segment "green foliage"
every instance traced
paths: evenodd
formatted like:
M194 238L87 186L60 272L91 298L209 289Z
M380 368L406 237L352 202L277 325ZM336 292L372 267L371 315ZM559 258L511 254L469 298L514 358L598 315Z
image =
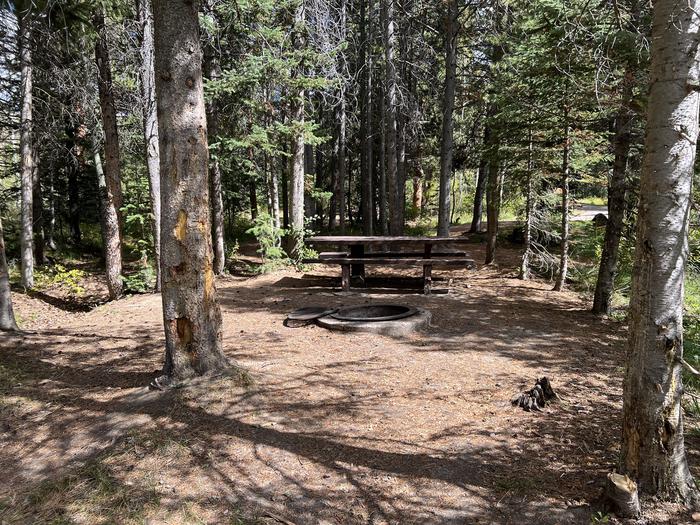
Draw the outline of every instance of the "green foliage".
M69 269L60 264L50 266L40 267L35 270L35 287L39 289L54 285L63 288L70 294L75 296L79 296L83 294L85 290L82 285L82 283L86 277L86 272L77 268Z
M263 263L259 271L265 273L289 264L289 260L281 246L281 238L285 234L285 230L276 228L272 219L268 214L262 213L256 218L252 227L246 232L255 236L259 246L257 251L260 255Z
M151 291L155 287L156 279L156 273L154 269L151 265L147 264L135 272L122 276L125 292L130 293L146 293Z

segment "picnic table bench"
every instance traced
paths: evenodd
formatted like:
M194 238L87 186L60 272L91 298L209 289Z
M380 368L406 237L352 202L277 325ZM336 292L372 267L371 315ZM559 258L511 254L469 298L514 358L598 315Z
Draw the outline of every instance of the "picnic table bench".
M318 258L304 260L304 262L340 266L343 291L350 291L351 277L355 276L364 280L366 265L401 266L423 267L423 289L425 294L430 294L432 287L432 270L434 266L470 268L474 266L474 261L468 258L465 252L452 250L446 251L445 248L467 242L465 238L453 237L372 236L315 236L307 239L308 243L315 246L324 246L347 247L349 251L320 252ZM443 251L434 251L433 247L441 247ZM408 247L407 251L400 250L399 247Z

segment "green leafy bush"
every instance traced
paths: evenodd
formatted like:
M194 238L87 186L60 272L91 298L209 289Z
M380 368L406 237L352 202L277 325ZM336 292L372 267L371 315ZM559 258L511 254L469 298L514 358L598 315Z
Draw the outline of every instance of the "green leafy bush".
M156 273L154 269L150 264L145 265L137 271L123 276L122 278L125 290L128 293L147 293L154 289L156 281Z
M35 270L35 287L39 289L53 285L56 285L67 290L69 294L78 296L83 294L85 290L81 284L87 275L83 270L77 269L66 269L63 265L57 264L55 265Z

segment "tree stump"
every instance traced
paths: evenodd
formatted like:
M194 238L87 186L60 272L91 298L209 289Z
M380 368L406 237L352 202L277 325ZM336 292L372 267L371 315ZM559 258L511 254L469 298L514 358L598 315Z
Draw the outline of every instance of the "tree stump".
M640 502L638 497L637 484L627 476L613 472L608 474L604 495L607 504L619 517L628 518L638 517L641 512Z
M536 382L534 388L519 395L512 399L512 404L521 407L527 411L541 411L550 400L560 398L553 389L550 382L547 377L543 377Z

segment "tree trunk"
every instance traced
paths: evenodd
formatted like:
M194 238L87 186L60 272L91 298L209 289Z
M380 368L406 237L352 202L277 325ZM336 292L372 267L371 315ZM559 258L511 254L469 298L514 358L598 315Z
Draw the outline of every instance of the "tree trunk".
M116 214L116 210L110 197L105 175L103 169L100 153L100 145L98 140L94 138L93 151L93 156L97 178L103 247L103 253L105 262L106 278L110 299L114 300L122 294L123 283L121 276L122 265L119 238L118 218Z
M98 87L104 137L105 160L104 175L106 186L100 189L103 210L102 214L105 258L107 279L110 298L115 299L121 295L123 287L121 278L122 268L121 243L121 226L122 222L120 210L122 206L122 194L120 178L120 155L114 96L112 88L111 65L103 11L99 7L94 16L94 23L98 36L95 45L95 56L98 72ZM96 162L96 170L100 164Z
M386 171L389 235L399 235L402 229L399 201L400 196L398 176L397 123L397 77L395 60L394 56L396 44L394 10L394 0L382 0L382 6L384 26L386 101L385 103Z
M165 382L220 371L228 365L222 350L222 322L215 284L209 208L208 157L206 114L203 92L197 2L154 0L155 70L161 159L162 225L161 269L163 310L166 344L166 352L163 373Z
M214 263L213 270L216 275L222 274L226 264L223 199L222 192L222 181L218 155L219 148L215 148L210 154L209 163L209 193L211 212ZM216 49L213 48L213 39L208 37L204 52L205 73L209 81L217 81L221 75L221 68ZM208 135L210 142L218 142L218 108L215 100L211 100L206 105L206 112ZM204 7L206 12L213 15L212 0L207 0Z
M499 149L499 140L493 129L489 137L489 146L488 153L489 157L488 170L487 197L487 240L485 264L490 264L495 263L497 239L499 227L499 221L503 180L503 175L500 168Z
M612 173L608 187L608 221L606 225L605 236L594 297L593 313L606 314L610 313L612 295L617 268L619 245L622 234L627 196L626 172L630 148L631 127L633 116L630 106L632 101L634 80L634 71L628 67L623 81L621 106L615 121L615 132L613 140L614 159Z
M533 187L533 140L532 129L528 129L528 154L527 163L526 186L526 214L524 228L524 249L521 261L519 276L520 279L525 280L529 279L530 275L530 271L529 267L531 252L531 238L534 202Z
M33 203L35 264L40 265L46 264L45 243L43 199L40 173L39 148L34 146L33 151Z
M457 57L456 53L458 22L458 11L457 0L447 0L445 16L445 76L442 105L443 113L440 155L440 177L438 223L437 236L449 236L450 220L450 190L453 167L453 154L454 144L453 135L454 131L453 116L455 101Z
M344 235L346 226L346 180L347 176L346 163L346 114L345 89L342 87L339 94L340 100L338 111L338 131L336 149L336 164L337 174L335 180L337 185L335 189L336 198L339 214L339 219L340 233Z
M16 331L19 329L16 323L12 303L9 275L6 257L2 224L0 217L0 330L7 331Z
M305 160L304 128L305 122L305 93L302 87L294 95L291 105L292 126L294 130L291 147L291 159L292 165L289 192L290 230L288 234L287 249L289 256L296 259L300 257L303 245L304 223L304 194ZM295 28L292 38L296 49L302 49L305 44L305 40L302 29L305 22L305 8L303 0L298 6L294 16ZM300 78L303 74L303 64L299 62L291 73L293 78Z
M487 157L482 154L478 170L477 181L475 191L473 209L473 216L469 233L477 233L481 231L482 221L484 195L488 178L488 168ZM484 136L483 140L484 146L490 143L490 129L487 123L484 128Z
M562 216L561 249L559 270L553 291L561 291L565 285L568 271L569 231L569 186L570 164L570 134L569 111L568 107L564 107L564 124L565 128L562 167L561 189L562 193L561 212Z
M681 374L683 355L683 305L685 264L687 259L691 185L695 159L699 104L697 55L700 1L657 0L654 4L647 127L641 176L634 270L632 274L626 373L624 383L621 471L637 482L642 492L661 498L698 504L697 490L686 460L684 443L682 398L683 388Z
M20 137L20 168L21 190L21 217L20 240L21 262L21 284L26 288L33 288L34 282L33 206L33 163L34 159L33 150L34 146L33 135L33 95L32 90L33 70L31 46L32 42L32 24L31 2L22 2L17 14L18 18L18 43L19 53L21 88Z
M363 235L372 235L374 218L373 187L373 134L372 117L373 113L372 74L372 0L361 0L360 5L360 66L361 70L360 89L361 119L360 125L361 155L361 192Z
M71 242L74 247L80 247L82 239L80 221L81 216L80 211L80 199L79 176L81 169L81 163L77 155L83 155L82 151L82 147L76 144L74 147L74 152L75 156L69 160L68 173L68 218Z
M50 169L50 174L47 201L48 199L47 214L47 218L45 222L46 246L51 250L56 250L55 233L55 210L54 187L55 169L52 162Z
M142 34L141 47L141 89L144 113L143 117L144 127L146 161L149 178L149 187L152 215L151 225L153 237L154 263L156 274L156 291L160 291L161 287L160 264L161 224L160 169L160 164L158 140L158 127L155 91L153 38L153 19L151 7L151 0L137 0L137 7Z
M379 165L379 211L378 213L381 235L388 235L389 231L389 222L387 186L387 167L386 163L388 156L386 152L387 136L387 126L386 119L387 115L386 106L386 97L382 94L380 107L381 113L381 125L382 127L379 144L380 153L378 161Z

